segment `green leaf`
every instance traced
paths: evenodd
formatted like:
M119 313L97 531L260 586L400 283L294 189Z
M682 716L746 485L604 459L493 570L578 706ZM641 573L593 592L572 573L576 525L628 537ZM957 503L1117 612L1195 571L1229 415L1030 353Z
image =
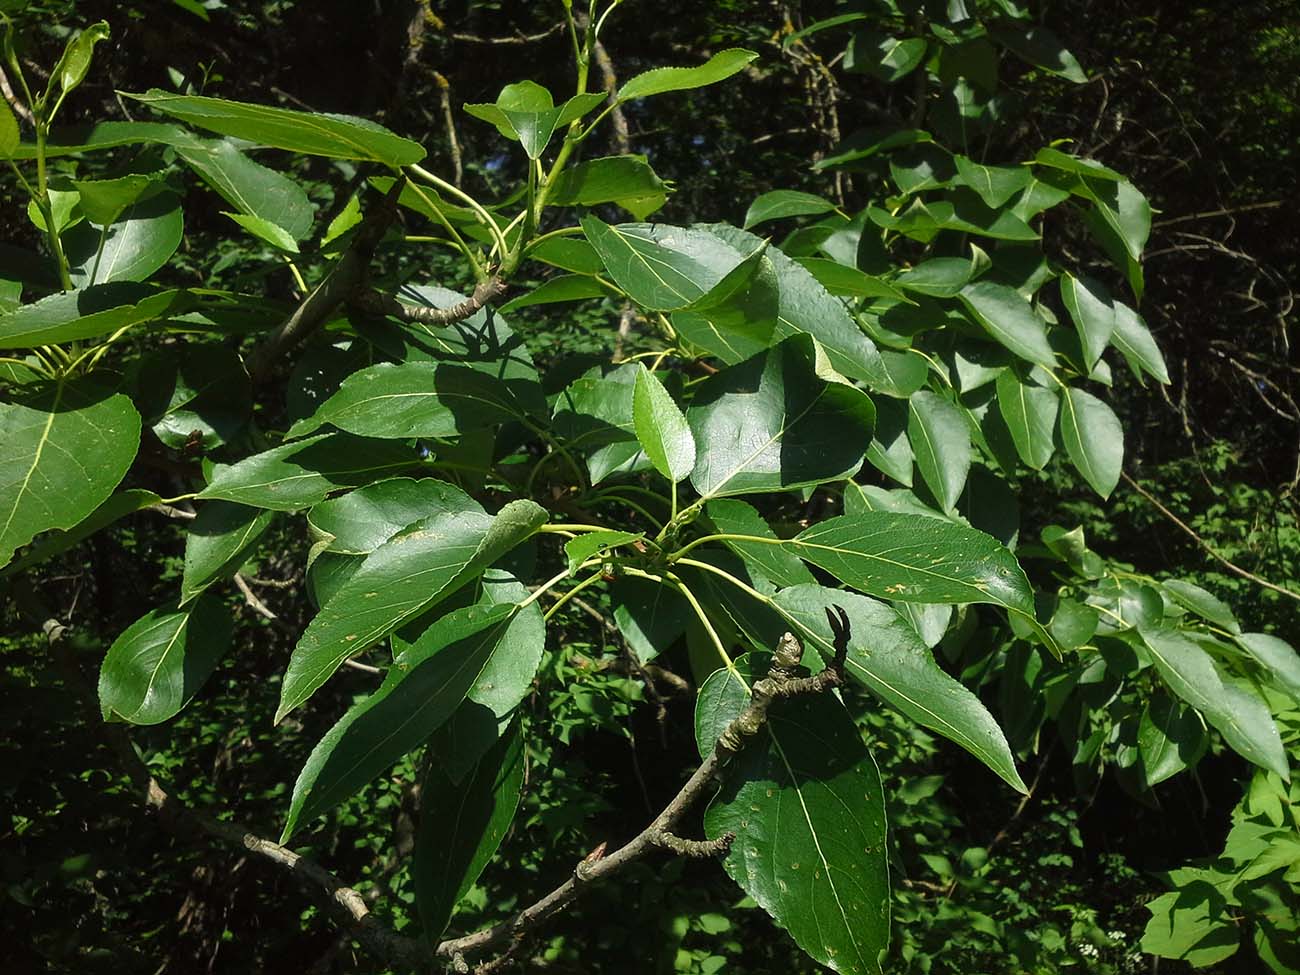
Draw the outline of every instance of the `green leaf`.
M52 131L45 146L45 157L52 158L130 145L171 144L192 140L195 136L178 126L164 123L132 122L101 122L97 124L62 127ZM33 160L37 155L35 143L26 143L18 146L12 156L19 160Z
M463 106L467 113L495 125L504 137L520 142L530 159L539 159L556 130L581 117L605 100L604 93L587 93L574 96L563 106L555 107L551 93L544 87L528 80L504 86L494 104L467 104Z
M435 763L430 767L424 785L412 867L417 908L423 930L432 938L442 935L459 901L468 892L495 854L516 812L524 780L525 756L520 727L515 721L487 753L474 763L464 781L454 780Z
M926 727L963 747L1019 792L1028 791L1015 766L1011 750L1000 727L975 694L943 671L910 624L894 608L858 594L828 589L814 584L782 589L775 598L775 607L798 628L798 636L810 642L824 660L834 656L834 642L825 611L837 605L845 609L851 628L845 671L883 700Z
M834 211L835 205L822 197L805 192L789 190L776 190L760 195L749 207L744 220L743 229L748 230L754 226L769 221L794 216L819 214Z
M375 122L341 115L303 112L201 96L171 94L157 88L142 94L130 94L126 96L195 126L269 147L332 158L379 162L395 167L416 164L424 158L426 152L418 144L397 136Z
M986 533L938 518L879 511L830 518L807 529L784 545L802 558L819 566L849 586L879 597L920 603L992 603L1033 618L1034 604L1031 586L1011 552Z
M174 290L160 291L135 283L119 282L53 295L0 316L0 349L25 348L98 337L128 326L160 318L185 307L191 299L187 292Z
M546 198L547 205L578 206L592 206L603 203L615 203L627 210L638 222L662 207L671 188L653 171L644 155L625 155L593 159L565 169L549 188Z
M912 302L890 282L832 260L820 258L799 258L796 263L811 273L816 280L832 294L855 297L886 298L907 303Z
M1236 636L1236 642L1257 661L1269 670L1278 682L1300 703L1300 658L1290 644L1275 636L1262 633L1243 633Z
M1170 379L1165 361L1150 331L1141 317L1132 309L1123 303L1114 302L1114 330L1111 341L1129 363L1135 374L1144 371L1163 384L1168 384Z
M742 261L744 255L706 230L659 224L622 224L612 227L591 214L581 220L584 234L599 254L612 279L637 303L651 310L672 310L684 308L704 295Z
M866 394L843 381L824 365L815 342L807 336L795 336L744 362L728 367L699 386L687 416L695 442L710 445L698 454L690 481L703 498L792 489L836 480L853 474L861 465L871 437L875 410Z
M110 33L107 22L99 21L80 32L68 41L52 76L57 80L62 91L65 95L80 85L89 70L95 45L109 37Z
M1264 702L1254 693L1222 679L1209 654L1196 642L1179 631L1142 627L1139 632L1165 684L1176 694L1203 714L1208 722L1220 731L1229 745L1249 761L1289 779L1288 765L1277 728Z
M256 215L223 211L223 214L265 243L291 254L299 253L298 243L291 234L283 228L269 220Z
M777 325L780 303L780 288L775 268L765 243L761 244L700 297L672 316L673 326L682 337L728 363L739 362L768 348Z
M983 165L959 154L953 157L962 182L977 193L988 207L997 209L1030 184L1032 177L1030 170L1025 166L1009 167Z
M101 226L107 226L116 222L124 210L138 202L147 194L158 191L162 173L151 173L146 175L134 174L112 179L94 180L74 180L73 185L76 189L82 211L88 220Z
M1194 765L1204 751L1207 743L1201 722L1195 711L1161 694L1149 703L1143 712L1138 732L1138 750L1145 782L1148 787L1153 787Z
M642 365L638 368L633 397L633 420L638 442L658 472L675 484L689 476L696 465L696 444L686 418L658 379Z
M777 586L783 587L815 582L811 573L800 559L780 546L750 542L739 539L723 539L724 543L744 561L757 569ZM705 513L719 533L744 536L755 536L775 540L779 538L754 508L746 502L735 499L716 499L706 504Z
M731 47L714 55L704 64L693 68L670 67L654 69L634 76L618 90L617 99L621 102L669 92L699 88L720 82L739 72L759 56L756 52Z
M602 554L615 547L643 538L645 534L613 530L606 530L585 533L568 540L564 546L568 564L568 571L572 576L584 562L598 554Z
M509 313L525 307L609 296L617 293L589 276L582 274L568 274L556 276L545 281L537 287L518 296L501 306L502 313Z
M285 676L275 722L303 703L350 656L368 648L402 624L429 609L537 531L548 520L546 511L531 501L521 500L509 503L495 516L470 512L439 513L415 523L374 550L357 571L324 605L295 646Z
M415 449L403 443L359 437L348 434L322 434L253 455L232 465L217 465L207 486L197 497L205 499L221 499L273 510L293 511L314 505L335 491L361 485L419 465Z
M1145 906L1153 913L1140 942L1142 950L1152 955L1183 960L1200 967L1212 965L1237 953L1240 944L1239 920L1218 890L1208 884L1200 883L1178 891L1159 896Z
M685 633L688 622L695 618L690 606L677 590L659 583L632 577L618 577L609 589L614 616L619 632L640 661L647 662L662 654Z
M1091 277L1077 278L1065 272L1060 279L1061 298L1075 323L1084 353L1084 366L1089 372L1094 368L1111 339L1116 327L1117 310L1106 287Z
M516 608L509 604L468 606L445 615L393 663L379 689L346 713L316 745L296 781L281 843L289 841L300 823L309 822L349 798L411 750L423 744L459 707L514 620Z
M183 218L179 199L175 194L163 192L129 206L107 232L89 223L83 223L64 232L63 237L73 283L78 287L115 282L144 281L165 265L178 248L183 235Z
M1122 425L1108 405L1090 394L1074 387L1062 391L1060 398L1060 432L1068 453L1075 466L1097 493L1104 498L1109 496L1118 482L1122 468L1124 448Z
M1047 339L1045 325L1030 303L1013 288L990 281L979 281L966 286L960 293L961 300L974 317L996 340L1021 358L1051 369L1055 366L1055 355Z
M862 380L879 389L889 390L891 381L876 347L846 310L843 302L830 294L810 272L776 248L768 247L765 253L771 261L779 287L779 311L775 336L781 340L800 333L811 334L824 350L834 370L846 377ZM763 245L762 239L726 224L714 224L703 227L743 253L751 254Z
M39 564L72 548L88 537L128 515L157 503L162 499L154 492L141 489L127 489L113 494L84 519L67 531L54 531L44 535L27 550L24 555L0 569L0 578L20 572L33 565Z
M287 437L294 440L328 423L351 434L388 439L425 438L454 438L472 430L486 428L525 416L525 410L515 401L508 386L492 376L453 362L380 363L352 374L312 416L299 421L289 431Z
M1240 634L1241 627L1228 605L1203 588L1184 580L1172 579L1161 582L1161 587L1179 604L1206 620L1234 634Z
M995 40L1009 49L1026 62L1077 84L1087 83L1088 78L1077 60L1062 44L1057 36L1046 28L1037 26L1025 28L1012 26L1004 21L990 24L989 31Z
M434 478L391 478L370 484L312 507L307 516L308 525L316 545L323 545L323 550L348 555L367 555L404 529L422 519L438 514L481 513L481 507L459 488Z
M519 705L532 691L545 644L545 622L539 605L535 602L520 610L460 707L441 729L433 744L437 762L452 779L460 783L471 770L473 764L498 741ZM512 576L501 570L489 569L482 578L482 595L478 602L483 605L520 604L528 598L529 592ZM396 657L405 653L408 645L395 633L392 642Z
M557 237L538 241L527 252L529 257L561 269L583 275L596 275L604 272L604 265L598 253L586 240L572 237Z
M953 509L964 490L971 459L971 445L969 428L963 413L943 396L923 389L909 399L908 437L918 469L925 483L945 510Z
M971 279L973 269L971 261L963 258L932 258L921 263L898 276L893 283L899 288L931 297L947 298L957 296Z
M854 35L845 53L844 70L851 72L866 73L888 83L897 81L909 74L925 60L928 44L925 38L899 38L872 30L859 30Z
M257 542L272 520L273 512L222 501L214 501L203 505L187 530L180 605L184 606L209 586L222 579L231 577L248 558Z
M1100 178L1119 182L1125 180L1123 175L1094 160L1071 155L1054 148L1046 147L1038 151L1034 161L1038 164L1079 176Z
M1087 190L1087 196L1094 201L1097 212L1102 220L1119 239L1126 251L1129 259L1135 262L1140 260L1151 229L1152 210L1145 196L1126 180L1118 182L1108 180L1086 179L1081 182Z
M110 495L131 466L139 444L140 418L127 396L104 387L91 377L25 387L15 398L0 397L0 442L3 446L4 462L0 467L0 566L7 565L17 548L28 543L36 534L53 529L72 529L93 513Z
M773 703L761 732L724 767L722 788L705 813L705 833L711 839L731 831L736 837L723 863L727 873L817 961L847 973L879 973L889 934L889 896L884 799L879 773L847 711L833 696L794 698ZM744 709L749 694L746 683L765 662L760 655L747 655L738 662L738 671L719 670L701 687L696 714L696 735L701 754L708 755L719 732Z
M103 660L99 682L99 700L105 720L120 720L139 725L159 724L175 716L196 694L231 644L232 625L229 613L218 598L206 594L182 611L173 603L156 608L131 625L114 642Z
M240 357L233 349L220 345L195 342L170 346L144 358L139 371L136 400L147 424L164 444L177 449L192 445L207 450L231 441L246 428L253 406L250 380Z
M11 158L18 147L20 140L20 134L17 120L6 100L0 98L0 158Z
M909 412L906 403L880 396L876 402L877 418L872 440L865 457L871 465L900 484L911 486L913 479L914 457L906 431Z
M1036 470L1042 470L1055 451L1054 435L1059 411L1059 399L1052 391L1021 380L1012 369L1008 368L999 373L996 386L999 410L1007 425L1019 455L1026 465Z

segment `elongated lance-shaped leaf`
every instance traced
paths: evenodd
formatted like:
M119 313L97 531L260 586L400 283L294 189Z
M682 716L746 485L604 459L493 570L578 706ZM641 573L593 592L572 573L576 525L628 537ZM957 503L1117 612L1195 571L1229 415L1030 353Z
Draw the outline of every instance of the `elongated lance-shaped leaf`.
M761 195L755 199L748 209L743 224L743 229L748 230L760 223L791 216L820 214L830 212L836 209L835 205L822 197L800 191L786 190L776 190Z
M161 291L135 282L116 282L53 295L0 315L0 349L18 349L98 337L184 309L192 301L188 293L176 290Z
M998 377L996 384L998 407L1010 433L1018 454L1026 465L1041 471L1055 451L1055 433L1060 402L1054 392L1021 380L1013 369L1007 367Z
M1122 468L1124 447L1122 426L1112 410L1105 402L1080 389L1070 387L1061 392L1059 422L1061 436L1071 460L1085 479L1103 498L1108 497L1118 482Z
M459 707L498 645L505 637L517 610L512 604L476 605L452 611L432 626L418 641L396 659L379 689L345 714L314 748L295 784L282 842L290 838L300 823L310 821L350 797L411 750L424 743Z
M732 48L718 52L702 65L690 68L672 67L658 68L638 74L624 84L617 93L618 101L626 101L674 91L687 90L714 84L734 75L758 57L756 52L738 48Z
M222 501L214 501L203 505L197 517L187 528L184 566L181 589L181 606L193 599L209 586L221 579L231 577L248 558L253 548L274 517L273 512Z
M707 293L743 260L744 252L703 229L678 227L664 224L633 224L607 225L591 214L581 221L584 233L601 258L611 278L637 303L652 310L673 310L687 307Z
M103 717L144 725L158 724L175 716L203 685L231 643L232 625L228 610L212 595L202 595L186 609L178 609L175 602L152 610L122 633L110 648L100 669L99 696Z
M1027 300L1013 288L990 281L982 280L966 286L960 293L960 298L977 322L989 332L994 339L1025 360L1052 369L1055 364L1055 355L1047 339L1045 324Z
M1034 607L1032 588L1012 553L986 533L941 519L881 511L870 511L832 518L811 527L783 544L802 558L830 572L846 584L874 596L911 602L934 603L991 603L1032 616Z
M723 863L728 873L816 961L851 975L879 975L889 935L889 896L884 799L879 773L850 716L836 698L826 695L791 698L772 704L762 730L724 768L722 788L705 813L705 833L713 840L729 832L736 836ZM748 704L748 685L766 669L766 654L749 654L737 661L735 670L717 670L701 688L696 711L696 741L702 755L708 755L721 732Z
M614 202L633 215L634 219L643 220L665 203L670 188L653 170L644 155L622 155L594 159L566 168L549 188L545 203L554 206L591 206L602 203Z
M836 480L854 473L862 465L876 414L868 397L830 370L811 336L797 335L742 363L728 367L702 384L686 414L696 443L709 446L698 454L690 482L703 497L710 497L789 489Z
M1204 715L1207 721L1220 731L1229 745L1249 761L1289 779L1288 761L1276 726L1265 703L1255 694L1224 680L1207 652L1194 640L1182 632L1142 626L1140 633L1158 671L1170 690Z
M208 486L197 496L203 499L220 499L268 509L290 511L312 506L339 489L358 486L419 465L419 459L414 449L405 443L367 438L342 433L319 435L283 445L246 458L232 465L217 465Z
M471 512L440 513L419 521L372 552L358 570L329 599L301 637L290 658L275 719L277 722L308 699L349 656L367 649L404 622L430 608L534 533L547 519L545 510L531 501L519 500L506 505L496 516Z
M920 390L909 399L908 438L922 479L945 510L953 510L964 489L971 462L971 447L969 427L961 411L947 399L928 390Z
M1126 359L1135 373L1146 372L1159 382L1167 385L1170 381L1167 365L1153 336L1144 321L1133 309L1122 303L1116 302L1114 306L1115 316L1112 343Z
M24 390L12 399L0 398L0 443L4 461L0 466L0 567L8 563L17 548L42 531L73 528L107 499L130 467L139 443L141 419L129 399L89 378L41 384Z
M294 240L302 239L310 231L315 212L304 190L293 180L248 158L229 139L207 140L191 136L188 141L175 143L177 155L224 199L242 213L257 216L282 228Z
M424 930L433 938L444 932L456 905L482 873L507 832L518 805L525 768L523 744L519 724L515 720L491 749L475 762L464 780L454 780L434 762L430 769L423 788L419 823L416 831L413 875L417 907ZM435 736L442 738L447 726Z
M850 638L845 671L901 712L970 752L1015 789L1027 793L1002 729L974 693L944 672L908 622L894 608L867 597L814 585L803 585L782 589L775 597L775 607L793 624L795 634L811 644L825 660L834 655L833 635L825 611L839 605L846 611L850 625Z
M400 137L374 122L348 116L304 112L208 97L169 93L159 89L152 89L145 93L126 96L196 126L265 146L340 159L351 159L381 162L396 167L417 163L426 156L424 149L416 143Z
M1116 325L1116 310L1108 290L1104 285L1088 276L1077 278L1067 273L1060 278L1060 289L1062 300L1075 323L1083 349L1085 370L1092 371L1110 341Z
M695 440L684 416L670 395L653 373L640 366L635 381L633 401L633 418L637 439L656 470L674 484L686 478L695 466L697 453Z

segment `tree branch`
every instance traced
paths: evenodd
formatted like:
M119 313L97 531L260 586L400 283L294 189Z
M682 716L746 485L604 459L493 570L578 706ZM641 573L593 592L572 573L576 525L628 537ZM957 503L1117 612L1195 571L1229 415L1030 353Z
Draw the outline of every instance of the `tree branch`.
M590 886L613 875L651 850L665 849L679 855L700 856L725 854L735 838L730 832L712 840L685 840L672 831L686 812L708 792L727 761L765 727L770 706L776 701L796 696L821 693L842 683L850 629L845 611L835 606L838 615L826 610L834 636L835 657L815 677L798 676L803 649L798 639L788 632L779 640L767 676L754 683L749 704L722 732L709 755L657 817L633 839L607 856L600 855L600 848L576 867L571 877L542 898L496 926L463 937L442 941L434 951L439 958L452 960L507 944L509 954L535 929L573 902Z
M1209 555L1235 574L1269 590L1274 591L1300 601L1300 593L1271 582L1233 563L1210 545L1205 539L1170 510L1125 472L1121 472L1122 479L1136 492L1154 506L1157 510L1189 536Z
M294 311L249 357L249 374L255 385L264 382L279 357L322 325L339 306L351 299L364 280L378 244L396 216L396 201L407 181L404 175L396 179L382 202L367 214L348 248L323 279L303 300Z
M371 913L362 895L313 861L237 825L212 819L190 808L163 789L137 753L125 729L121 725L105 723L100 719L96 694L62 639L67 627L56 619L49 619L42 625L54 657L81 702L92 726L98 725L102 736L126 774L143 795L145 807L157 813L160 823L170 832L187 839L216 839L227 845L241 848L259 859L291 874L309 895L326 909L368 952L390 964L414 970L426 970L431 966L427 950L419 941L397 934Z
M364 313L393 316L405 322L442 326L465 320L505 292L506 286L500 277L494 275L476 287L470 298L456 305L443 309L408 304L386 294L372 290L356 295L351 302Z

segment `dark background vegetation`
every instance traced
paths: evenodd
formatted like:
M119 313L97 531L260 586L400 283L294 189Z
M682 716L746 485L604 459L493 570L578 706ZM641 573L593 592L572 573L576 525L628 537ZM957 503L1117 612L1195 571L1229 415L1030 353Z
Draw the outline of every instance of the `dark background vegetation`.
M1285 585L1300 581L1300 371L1293 289L1299 277L1300 5L1294 0L1206 3L1057 0L1042 15L1094 77L1079 87L1004 64L1015 104L990 142L990 162L1011 162L1056 138L1128 175L1159 210L1148 250L1145 313L1168 359L1174 383L1164 390L1118 378L1113 398L1127 431L1126 467L1231 561ZM1160 807L1141 808L1109 778L1079 790L1065 752L1045 740L1024 767L1035 793L1024 805L971 759L866 702L858 709L892 796L897 928L894 971L1148 971L1133 954L1147 916L1141 904L1162 889L1153 872L1218 851L1246 766L1225 754L1160 788ZM58 702L62 677L15 617L5 616L0 649L0 964L5 972L375 971L304 902L290 881L226 851L183 845L155 830L88 730ZM502 84L525 75L558 90L570 84L566 42L550 3L435 3L413 48L411 3L388 0L235 0L211 5L209 22L170 2L53 1L29 4L20 19L37 27L30 62L52 64L68 28L107 18L114 31L71 109L85 118L122 118L129 108L113 92L192 83L206 94L371 117L429 147L432 167L452 167L438 79L450 84L450 103L492 101ZM625 3L606 42L620 77L739 44L763 52L758 66L733 83L633 107L629 143L677 186L662 220L740 220L754 195L776 187L839 194L859 208L878 190L868 175L839 182L808 167L838 139L817 116L818 67L781 54L781 32L840 10L831 2ZM639 685L600 667L606 637L576 613L551 634L546 665L570 686L535 726L535 770L514 830L458 927L468 930L546 891L600 838L623 839L676 789L679 757L690 755L691 697L644 703ZM546 971L810 972L813 968L711 863L650 862L547 929ZM245 612L232 660L174 725L136 734L156 772L197 805L225 803L243 823L278 824L291 780L324 726L325 707L273 730L268 721L291 638ZM1141 498L1123 488L1104 506L1061 469L1022 484L1023 538L1049 523L1089 525L1094 548L1147 572L1188 577L1223 595L1252 627L1297 637L1293 606L1222 569ZM94 540L43 574L49 600L76 617L75 640L90 662L144 606L165 600L179 575L180 541L140 514L126 533ZM410 769L398 768L306 838L339 875L362 882L399 922L412 903L401 859L410 841ZM613 346L617 307L519 321L540 361L560 350L597 351ZM217 207L186 210L189 255L176 274L253 273L250 255L232 254ZM456 112L466 184L490 197L509 188L513 165L495 131ZM847 130L907 113L905 100L867 77L839 74L839 124ZM353 173L312 159L297 174L328 213ZM250 573L274 581L300 577L287 523ZM18 242L33 237L11 181L1 184L0 237ZM419 273L452 287L450 262L436 256ZM344 702L367 685L343 674L328 690ZM294 628L310 613L284 597L275 607ZM1110 948L1080 954L1100 930ZM833 58L835 41L813 48Z

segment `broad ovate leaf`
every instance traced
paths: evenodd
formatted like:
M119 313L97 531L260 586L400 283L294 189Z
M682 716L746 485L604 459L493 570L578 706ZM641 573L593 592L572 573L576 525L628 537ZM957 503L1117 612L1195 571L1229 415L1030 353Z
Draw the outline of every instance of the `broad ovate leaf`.
M1034 618L1033 593L1026 576L1010 551L988 534L941 518L875 510L831 518L812 526L783 544L802 558L822 568L846 584L874 596L910 602L935 603L991 603Z
M131 625L111 646L100 669L99 698L104 719L119 720L141 725L158 724L176 715L200 689L231 644L232 624L228 611L218 598L204 594L186 608L178 609L175 603L156 608Z
M90 378L45 383L19 391L13 398L0 395L0 440L5 460L0 466L0 567L8 563L16 550L42 531L74 528L108 498L129 469L139 444L141 419L128 397Z
M709 446L698 454L690 482L704 498L798 488L850 476L859 469L870 441L875 413L869 397L830 370L811 336L797 335L744 362L726 368L700 386L686 415L696 443Z
M884 798L878 770L847 710L833 696L796 697L773 704L761 731L724 767L722 787L705 812L705 834L712 839L731 832L736 836L723 863L727 872L812 958L841 972L879 975L889 935L889 895ZM708 755L721 731L747 706L750 682L761 675L766 655L746 655L733 670L718 670L701 687L696 714L697 744L702 755Z

